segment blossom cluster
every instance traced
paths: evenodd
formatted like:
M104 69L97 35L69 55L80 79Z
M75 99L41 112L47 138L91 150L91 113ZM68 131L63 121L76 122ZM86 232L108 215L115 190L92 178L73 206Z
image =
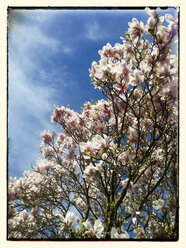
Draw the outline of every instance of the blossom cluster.
M177 113L178 63L175 51L178 33L178 22L169 14L161 17L157 10L151 10L147 8L146 11L149 16L146 24L133 18L126 33L125 38L121 37L122 43L118 43L113 46L108 42L99 52L100 58L98 62L93 62L89 73L95 87L101 91L105 98L96 102L86 102L80 113L63 106L61 107L55 106L50 122L61 126L61 132L57 133L44 130L41 134L42 142L40 148L42 157L37 160L32 172L26 171L21 179L12 178L9 180L8 199L8 212L9 238L22 239L37 239L41 238L54 239L126 239L134 238L141 239L156 239L160 237L166 239L174 238L177 222L177 158L177 136L178 122Z

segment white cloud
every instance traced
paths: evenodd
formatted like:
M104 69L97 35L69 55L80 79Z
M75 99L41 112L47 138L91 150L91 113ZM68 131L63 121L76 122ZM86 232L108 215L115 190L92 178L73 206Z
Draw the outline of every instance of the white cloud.
M13 40L14 44L21 48L23 53L24 52L26 48L27 49L31 47L43 46L53 51L54 52L62 52L66 54L68 53L72 53L73 49L68 45L63 43L62 41L57 39L53 37L48 36L47 34L43 33L41 29L40 22L42 22L42 25L45 25L44 22L49 23L56 13L56 11L48 11L47 13L43 10L29 11L29 13L25 10L22 11L15 11L15 12L20 14L23 18L23 20L21 21L14 18L16 17L12 17L9 27L9 33L10 41L13 37L14 41ZM29 26L24 20L28 20L30 19Z
M56 87L61 86L64 88L69 87L67 88L73 87L75 86L75 82L72 80L65 80L62 78L68 78L69 76L68 67L64 65L65 66L61 66L53 68L51 69L53 70L49 71L44 68L39 68L35 70L37 71L39 78L40 76L40 82L44 82L45 85L49 85L46 87Z
M17 45L18 49L19 47L24 51L31 47L35 47L39 45L41 45L45 46L50 49L56 52L58 49L59 51L60 43L60 42L54 38L48 37L41 32L37 26L27 26L20 24L19 25L15 24L10 32L10 40L13 36L14 38L14 45Z
M55 97L56 91L54 88L49 88L45 86L41 86L33 85L32 81L29 80L23 70L19 69L15 63L10 67L9 88L9 127L10 149L10 162L9 166L12 172L12 165L16 163L17 170L21 172L30 169L30 162L34 162L39 155L39 147L41 142L40 133L43 129L47 129L54 130L55 126L50 122L50 115L52 114L53 102Z
M41 86L41 84L37 85L28 79L23 70L22 70L15 64L14 64L8 68L11 72L9 78L10 88L10 92L9 96L10 98L10 102L14 102L14 106L12 103L12 108L19 108L28 113L29 113L39 120L42 120L41 115L42 111L44 113L50 111L51 99L54 97L56 90L53 88L46 87L45 85Z
M88 23L86 27L87 27L87 38L91 40L96 40L100 37L97 37L100 35L98 35L100 31L100 29L98 23L94 21L93 23Z
M9 43L9 113L8 133L10 140L9 162L10 176L13 172L13 166L16 166L17 173L22 174L24 170L30 169L30 162L34 162L39 155L39 147L41 143L40 132L45 129L54 130L59 131L59 127L55 127L55 125L50 122L50 117L52 113L54 104L56 104L56 97L59 92L59 83L61 88L67 87L67 83L65 83L64 78L68 73L67 70L68 70L67 66L58 67L54 65L55 61L51 61L47 54L55 54L61 51L64 53L72 53L72 49L68 46L62 45L60 41L53 37L50 37L43 33L37 25L32 26L24 24L16 23L11 27ZM49 71L41 62L41 56L44 61L46 60L50 65ZM68 86L74 82L68 81ZM60 97L63 97L63 92L60 92ZM39 52L43 49L41 54Z
M66 54L71 54L73 50L73 49L67 46L64 46L63 48L63 52Z
M100 40L104 39L104 38L109 36L110 34L109 30L106 30L101 27L97 21L90 21L86 23L85 26L86 33L85 34L86 38L90 39L91 40Z
M42 23L50 21L54 18L56 18L56 14L59 12L57 10L53 10L41 9L36 9L32 10L29 10L28 17L29 18L40 23Z

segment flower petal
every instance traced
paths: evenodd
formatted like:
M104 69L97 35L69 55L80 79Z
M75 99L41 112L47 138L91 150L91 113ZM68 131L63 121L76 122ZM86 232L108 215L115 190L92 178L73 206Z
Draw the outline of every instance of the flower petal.
M92 230L92 226L89 222L87 218L86 222L83 223L83 224L85 227L86 228L89 230Z
M127 231L124 231L124 233L120 234L120 238L123 239L129 239L130 237Z
M103 232L104 228L100 220L98 219L97 219L94 224L94 230L100 233Z

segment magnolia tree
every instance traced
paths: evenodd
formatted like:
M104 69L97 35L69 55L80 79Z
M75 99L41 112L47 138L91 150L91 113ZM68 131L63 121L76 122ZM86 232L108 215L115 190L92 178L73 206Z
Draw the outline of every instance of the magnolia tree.
M68 108L55 106L51 120L52 122L61 126L61 133L46 131L41 132L42 141L41 152L43 159L39 158L31 171L25 171L22 178L10 178L8 192L8 239L133 239L155 239L178 240L178 190L177 175L178 170L177 147L178 131L177 98L178 78L177 45L177 21L169 14L162 16L155 10L146 8L149 18L146 25L133 18L126 33L125 38L121 37L122 43L112 46L108 43L99 52L101 59L97 62L93 62L89 73L95 87L104 94L104 99L94 102L86 102L80 114Z

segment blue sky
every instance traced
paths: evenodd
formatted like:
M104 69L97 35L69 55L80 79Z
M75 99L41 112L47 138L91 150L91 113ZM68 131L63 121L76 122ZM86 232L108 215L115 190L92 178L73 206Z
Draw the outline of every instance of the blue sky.
M124 35L128 28L128 24L134 16L139 20L145 23L148 18L148 16L144 10L128 10L120 9L116 10L96 9L29 9L13 9L9 15L9 42L8 46L9 50L8 56L9 62L9 75L8 82L9 98L8 102L9 106L8 113L8 136L10 140L9 157L9 176L15 176L20 177L25 170L30 170L30 163L34 164L36 160L40 155L39 149L41 142L40 134L42 130L61 130L49 121L52 114L54 105L65 106L69 104L72 109L80 112L84 102L93 99L97 100L102 98L101 94L91 83L88 70L91 66L92 60L99 61L99 56L98 52L108 41L112 46L116 43L121 43L120 37ZM165 12L176 13L175 9L170 9Z

